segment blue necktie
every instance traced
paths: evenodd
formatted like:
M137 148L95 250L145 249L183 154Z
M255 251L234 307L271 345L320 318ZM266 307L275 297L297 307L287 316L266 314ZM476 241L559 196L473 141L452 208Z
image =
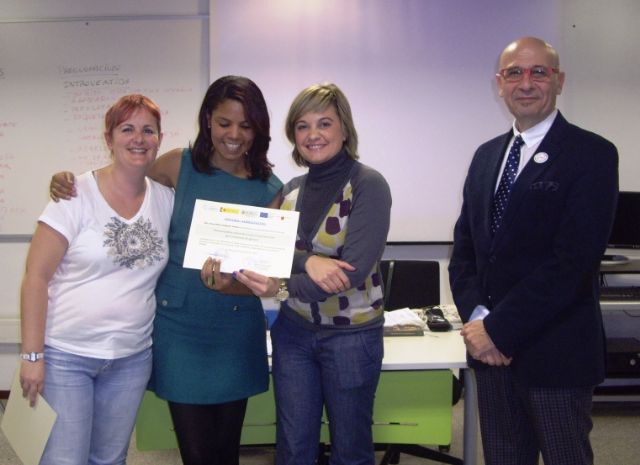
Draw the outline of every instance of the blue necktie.
M525 143L519 134L515 139L508 154L507 160L497 189L494 195L491 222L491 232L495 234L500 226L508 201L517 174L520 158L521 146Z

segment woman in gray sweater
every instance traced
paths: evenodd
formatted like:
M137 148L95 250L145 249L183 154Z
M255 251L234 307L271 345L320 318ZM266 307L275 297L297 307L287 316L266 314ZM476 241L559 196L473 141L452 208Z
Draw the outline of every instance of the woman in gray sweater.
M281 465L312 465L317 458L322 412L326 406L331 438L331 464L374 464L374 452L371 427L374 397L379 377L383 352L383 295L379 263L385 246L390 220L391 197L388 185L380 173L357 161L357 136L347 99L335 84L312 85L299 94L291 105L286 122L286 135L294 145L292 156L297 165L309 167L308 174L292 179L284 188L282 209L301 211L291 278L287 281L262 276L246 269L235 273L236 279L261 296L276 296L281 302L280 314L271 331L273 350L273 372L277 414L277 443L276 464Z

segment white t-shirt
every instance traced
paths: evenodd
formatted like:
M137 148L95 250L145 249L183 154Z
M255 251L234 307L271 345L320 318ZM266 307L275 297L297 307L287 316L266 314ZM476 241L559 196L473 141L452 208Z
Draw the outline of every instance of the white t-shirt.
M39 219L63 235L68 240L69 246L50 283L45 338L45 344L63 351L94 358L113 359L132 355L150 346L152 326L156 305L154 291L156 282L168 259L168 232L173 206L173 190L148 179L143 205L132 219L121 218L105 201L91 171L77 177L76 186L78 195L70 201L50 202Z

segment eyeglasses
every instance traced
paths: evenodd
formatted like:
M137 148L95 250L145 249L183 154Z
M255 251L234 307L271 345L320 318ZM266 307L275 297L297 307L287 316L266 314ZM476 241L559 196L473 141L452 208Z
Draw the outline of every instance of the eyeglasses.
M498 74L499 75L508 82L518 82L522 80L525 75L529 75L529 77L532 81L541 82L549 81L553 73L559 73L559 69L540 65L537 65L530 68L524 68L516 66L507 68L501 69Z

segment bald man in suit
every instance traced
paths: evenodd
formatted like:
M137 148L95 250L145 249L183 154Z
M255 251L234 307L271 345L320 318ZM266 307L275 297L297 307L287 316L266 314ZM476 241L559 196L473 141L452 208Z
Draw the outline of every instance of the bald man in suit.
M464 185L463 206L454 230L454 244L449 269L450 283L456 305L465 324L462 333L477 378L480 421L486 465L537 465L540 452L546 465L592 465L594 456L589 442L593 388L604 379L606 350L599 299L599 266L611 228L618 190L618 156L615 146L603 138L569 123L556 108L556 97L561 93L565 78L556 49L538 38L526 37L509 44L502 53L496 80L500 95L515 120L512 129L480 146L475 154Z

